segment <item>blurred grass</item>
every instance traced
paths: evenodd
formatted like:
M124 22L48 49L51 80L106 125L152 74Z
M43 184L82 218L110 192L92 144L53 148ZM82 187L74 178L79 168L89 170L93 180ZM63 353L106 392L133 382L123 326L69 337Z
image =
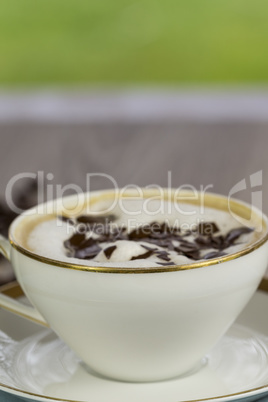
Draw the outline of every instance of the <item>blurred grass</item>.
M137 1L115 0L1 0L0 15L0 84L4 86L23 84L29 85L52 84L115 83L165 83L266 82L268 78L268 0L145 0Z

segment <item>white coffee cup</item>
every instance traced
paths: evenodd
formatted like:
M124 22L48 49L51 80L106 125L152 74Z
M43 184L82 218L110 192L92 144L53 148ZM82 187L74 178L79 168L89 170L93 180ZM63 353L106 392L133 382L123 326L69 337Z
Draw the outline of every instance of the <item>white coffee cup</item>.
M19 283L34 307L29 307L0 294L0 305L16 313L51 327L90 368L107 377L125 381L157 381L187 374L196 369L205 355L227 330L245 306L255 291L266 269L268 260L267 219L261 212L242 202L217 195L205 194L202 199L206 206L227 211L231 208L233 213L243 219L253 214L253 219L260 230L254 243L247 245L239 252L225 256L182 266L166 266L148 268L92 267L76 264L55 260L33 253L23 246L22 237L39 213L32 209L27 211L14 220L11 226L8 240L1 237L0 242L1 251L12 263ZM93 199L101 199L112 195L112 190L80 195L84 202ZM45 210L62 208L62 199L42 205ZM65 205L73 206L77 199L72 196L65 199ZM194 202L185 192L184 202L200 203L201 197ZM144 192L145 197L155 196L154 190Z

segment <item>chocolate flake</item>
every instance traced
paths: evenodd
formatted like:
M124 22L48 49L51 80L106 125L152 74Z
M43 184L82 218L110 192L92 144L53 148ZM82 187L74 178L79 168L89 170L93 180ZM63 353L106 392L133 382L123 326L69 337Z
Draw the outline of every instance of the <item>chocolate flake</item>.
M68 249L72 249L81 248L81 246L85 240L86 238L84 232L83 234L75 233L72 237L68 239L64 242L64 246Z
M137 256L134 256L130 259L133 260L142 259L146 259L152 255L153 253L153 251L152 250L148 250L148 251L144 253Z
M81 215L76 219L78 223L80 223L92 225L100 223L101 224L107 224L117 219L118 218L114 215L91 215Z
M103 250L105 255L107 259L111 259L110 258L112 254L115 250L117 247L118 246L111 246L109 247L108 247Z
M210 259L220 257L226 255L226 253L219 251L214 251L210 252L204 255L203 258L204 259Z
M95 257L102 249L101 248L98 244L91 244L93 245L84 248L80 248L75 251L74 256L75 258L86 259L91 259Z
M220 230L215 222L200 222L197 229L198 233L204 236L208 236L218 232Z
M210 240L212 248L216 248L221 249L225 248L226 240L224 236L222 235L217 235L219 236L214 236L210 238ZM209 248L209 245L208 246Z
M155 248L152 248L142 244L140 245L147 250L150 250L155 251L159 249Z
M163 266L172 266L177 265L173 262L171 262L163 263L159 262L156 264Z
M232 245L234 241L238 239L242 234L246 234L252 232L253 230L252 228L244 227L241 227L234 229L230 231L229 232L226 236L225 240L227 244Z
M86 224L88 232L92 230L99 236L95 238L91 237L87 239L85 233L76 233L69 239L64 242L64 245L69 251L70 256L88 259L93 258L102 250L100 243L113 243L118 240L137 241L142 241L153 245L152 247L142 244L146 252L131 258L131 260L142 259L146 259L153 255L157 258L166 262L163 263L157 262L161 265L173 265L169 252L173 251L180 255L185 256L194 261L219 257L226 255L225 249L235 244L236 240L242 235L253 231L253 228L242 227L231 230L224 236L220 234L214 235L220 231L215 222L204 222L200 223L195 231L187 231L182 233L179 227L172 228L165 222L161 224L157 222L148 223L135 229L128 233L125 226L114 228L110 225L111 221L116 219L115 215L97 216L90 216L82 215L76 219L75 225L78 230L80 224ZM114 244L103 249L108 260L116 248ZM194 236L193 240L187 240L188 235ZM201 253L202 250L208 250L208 253Z
M163 260L166 261L170 261L171 259L168 254L167 251L163 250L164 251L160 250L157 252L156 253L156 254L158 258Z
M74 219L63 215L59 215L58 218L63 221L63 222L68 223L72 225L75 225L75 221Z
M151 233L149 225L145 225L131 231L128 236L129 240L139 240L145 238L147 238L150 234Z

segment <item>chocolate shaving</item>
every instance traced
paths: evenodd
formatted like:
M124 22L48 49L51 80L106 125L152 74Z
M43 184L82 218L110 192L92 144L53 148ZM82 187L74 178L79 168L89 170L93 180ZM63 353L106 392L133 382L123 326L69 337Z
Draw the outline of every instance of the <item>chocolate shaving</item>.
M126 232L127 228L124 226L118 228L114 228L113 232L111 233L112 239L119 240L127 240L128 237L127 236Z
M185 256L191 259L196 260L200 260L200 254L199 250L193 250L195 251L181 253Z
M150 250L155 251L159 249L155 248L152 248L142 244L140 245L147 250Z
M204 237L199 235L196 239L195 237L195 243L197 243L199 248L205 247L204 248L210 247L212 240L212 238Z
M163 266L172 266L176 265L176 264L172 262L164 263L159 262L156 264Z
M68 249L72 249L81 248L86 238L84 232L83 234L75 233L72 237L68 239L64 242L64 246Z
M175 251L180 251L185 253L190 252L197 251L198 249L197 245L193 243L181 243L179 246L174 248Z
M226 240L224 236L222 235L217 235L219 236L214 236L210 238L210 244L208 244L208 248L211 245L212 248L216 248L221 249L225 248L226 244Z
M109 247L108 247L103 250L105 255L107 259L111 259L110 258L112 254L115 250L117 247L118 246L111 246Z
M118 218L114 215L106 215L101 216L97 215L98 216L90 215L82 215L76 218L77 222L80 223L92 225L100 223L101 224L107 224L117 219Z
M200 222L197 229L198 233L204 236L208 236L218 232L219 230L219 229L215 222Z
M154 253L152 252L154 251L150 250L148 251L143 254L137 255L139 256L134 256L130 259L133 260L142 259L146 259L152 255Z
M171 259L166 251L162 250L164 251L160 251L156 252L156 254L158 258L163 260L166 261L170 261Z
M210 259L220 257L226 255L226 253L222 252L218 251L220 252L214 251L216 252L212 251L214 252L210 252L203 256L203 259Z
M101 248L98 244L93 244L90 246L88 246L84 248L80 248L75 251L74 256L75 258L86 259L91 259L95 257L102 249Z
M72 225L75 225L75 221L74 219L63 215L59 215L58 218L63 221L63 222L68 223Z
M244 227L240 227L232 230L226 235L225 242L230 245L234 243L233 242L239 238L242 234L246 234L252 232L253 230L252 228Z
M243 234L251 232L253 229L245 227L237 228L230 231L224 236L220 234L214 235L220 231L215 222L203 222L198 225L197 230L192 232L188 230L182 233L179 227L172 228L165 222L161 224L157 222L152 222L136 228L129 233L125 226L114 228L109 223L116 218L114 215L100 216L95 217L83 215L76 219L76 224L78 229L80 224L87 224L88 230L92 230L99 236L96 238L91 238L87 239L85 234L76 233L69 239L64 242L65 247L69 250L71 256L79 258L94 258L102 248L98 245L102 243L113 243L118 240L137 241L143 241L153 246L141 245L147 251L137 256L132 257L131 260L142 259L146 259L153 255L172 266L171 256L168 252L173 251L180 255L185 256L194 261L204 259L220 257L226 254L223 250L233 245L239 237ZM117 246L112 245L103 250L108 260ZM208 250L208 253L200 252L203 250ZM186 238L191 235L191 240ZM159 247L163 248L160 251Z
M137 228L133 230L129 233L128 238L130 240L139 240L145 238L147 238L151 233L149 225L144 225L144 226Z

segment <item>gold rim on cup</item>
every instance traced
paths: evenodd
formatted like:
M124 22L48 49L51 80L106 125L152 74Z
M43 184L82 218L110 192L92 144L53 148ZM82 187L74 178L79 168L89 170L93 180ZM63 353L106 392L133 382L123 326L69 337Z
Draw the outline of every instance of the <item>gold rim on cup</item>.
M261 238L237 252L203 261L196 262L189 264L155 267L144 267L140 268L134 267L119 267L91 266L66 262L39 255L27 249L19 244L12 235L13 224L12 223L9 232L9 240L12 247L22 254L30 258L46 264L69 269L91 272L129 274L139 274L168 272L181 271L206 267L219 264L228 261L236 259L252 252L260 247L268 240L267 225L266 219L250 209L250 205L235 199L229 199L224 196L210 193L206 193L203 197L205 206L224 211L229 212L229 206L242 218L247 219L249 212L254 214L254 218L258 224L261 224L262 230L259 236ZM193 193L189 192L181 192L183 199L182 203L200 205L199 199L193 199ZM93 198L94 202L109 198L116 193L108 192ZM146 190L144 198L156 197L154 192ZM120 198L133 198L133 194L129 193ZM161 198L167 200L168 189L165 189L167 195Z

